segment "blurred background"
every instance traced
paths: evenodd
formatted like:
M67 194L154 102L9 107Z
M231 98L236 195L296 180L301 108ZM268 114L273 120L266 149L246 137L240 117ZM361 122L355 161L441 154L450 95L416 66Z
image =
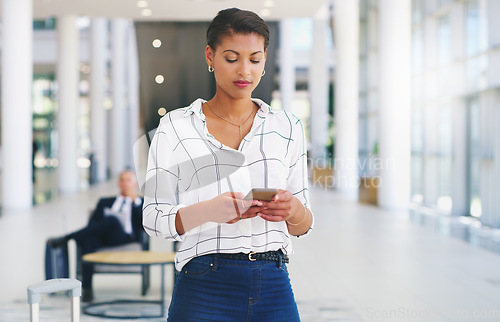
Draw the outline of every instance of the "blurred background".
M79 1L57 0L1 0L1 80L0 155L2 216L21 210L32 209L112 180L125 168L133 168L144 161L144 155L134 157L133 145L143 135L156 128L161 117L171 110L188 105L198 97L209 99L215 94L215 79L208 71L204 57L205 33L210 20L223 8L234 7L255 11L269 24L271 31L265 74L254 95L276 108L288 110L300 117L306 126L311 185L325 193L332 193L388 211L406 211L413 222L495 253L500 253L500 120L500 0L260 0L256 1L200 0L93 0Z
M499 194L500 164L495 156L500 153L500 135L498 128L500 101L500 27L498 23L499 2L494 0L421 0L387 1L369 0L323 1L224 1L196 0L176 1L87 1L80 3L59 0L11 1L2 2L2 101L1 128L2 208L28 207L48 201L62 193L82 190L113 177L126 167L134 168L133 145L140 136L156 128L159 119L169 111L189 104L198 97L209 99L215 94L215 79L206 70L204 56L205 32L210 20L221 9L234 6L255 11L269 23L271 36L265 76L254 94L278 109L285 108L302 118L307 127L312 182L388 209L413 208L416 220L434 214L460 218L456 225L468 225L468 230L482 226L500 229Z

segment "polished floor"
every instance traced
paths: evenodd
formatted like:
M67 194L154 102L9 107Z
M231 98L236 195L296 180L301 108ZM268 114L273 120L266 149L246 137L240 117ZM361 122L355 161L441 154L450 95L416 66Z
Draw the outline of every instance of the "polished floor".
M361 205L333 192L312 188L311 197L316 220L315 230L311 235L294 241L296 252L291 258L289 269L298 306L303 321L482 321L500 321L500 255L434 231L411 222L407 213L391 213L372 206ZM0 217L0 321L29 321L29 309L26 303L26 286L43 280L43 253L46 239L79 228L85 224L89 210L101 196L113 195L117 190L114 183L105 183L79 193L61 196L27 211L4 211ZM140 283L138 275L101 275L95 277L96 300L108 300L118 298L140 298ZM41 308L42 321L69 321L69 301L62 295L43 297ZM159 297L159 271L156 267L152 273L153 288L146 298L154 299ZM155 238L151 243L152 250L171 250L171 244ZM171 291L171 267L167 271L167 302ZM98 321L99 319L82 314L82 321ZM74 245L70 243L70 253L74 252Z

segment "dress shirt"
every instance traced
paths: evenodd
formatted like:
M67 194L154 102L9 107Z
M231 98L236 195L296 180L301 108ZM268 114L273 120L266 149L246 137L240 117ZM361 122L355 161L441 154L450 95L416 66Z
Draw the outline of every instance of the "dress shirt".
M137 206L141 202L140 198L136 198L136 200L132 201L132 198L128 197L124 197L123 195L116 196L116 198L111 208L109 209L105 209L105 215L110 216L115 216L119 221L122 227L124 232L131 235L133 234L132 221L132 202Z
M307 169L307 153L304 129L301 120L289 112L274 109L259 99L251 99L259 106L250 131L242 140L237 150L220 143L208 131L202 108L203 99L198 99L189 106L173 110L160 119L160 123L151 142L146 177L143 213L143 224L146 232L150 235L181 242L176 257L176 269L180 271L189 260L197 256L214 253L263 252L282 249L285 254L293 253L291 239L285 221L277 222L266 221L258 216L231 224L208 222L180 235L176 232L175 223L177 212L180 208L213 198L227 191L246 193L252 188L272 188L288 190L310 210Z

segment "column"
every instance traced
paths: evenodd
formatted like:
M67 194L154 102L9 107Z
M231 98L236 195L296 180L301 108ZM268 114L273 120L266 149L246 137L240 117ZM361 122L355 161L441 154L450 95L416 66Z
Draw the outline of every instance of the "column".
M453 152L454 156L452 170L452 214L458 216L463 216L469 214L469 208L467 194L467 145L466 143L468 139L467 134L467 107L465 102L457 102L457 103L453 110Z
M62 193L77 191L79 186L79 172L77 166L77 149L78 145L77 134L77 115L79 100L79 91L78 87L79 77L79 33L76 24L77 15L65 15L59 17L57 21L58 43L58 54L57 73L59 104L57 121L58 127L59 182L59 188Z
M106 180L107 176L107 120L107 114L105 109L106 91L107 65L108 34L107 21L105 18L93 18L90 29L91 53L90 97L91 99L91 116L90 114L91 141L93 157L93 170L94 182L100 182Z
M498 170L500 161L494 157L498 155L495 150L498 145L498 139L500 132L498 129L498 115L497 113L499 101L497 101L498 93L493 91L480 94L479 100L480 138L479 146L480 146L482 157L480 168L480 183L479 190L481 201L481 215L480 220L483 225L494 228L500 228L500 216L498 213L498 198L499 191L498 184L500 178Z
M280 21L280 43L279 52L280 74L280 87L281 101L283 109L290 111L292 106L296 85L295 67L292 36L293 20L290 18L286 18Z
M379 0L379 7L379 135L380 139L379 148L379 154L382 163L380 175L380 186L378 190L378 204L383 208L394 210L407 209L410 192L410 159L411 153L410 144L411 88L411 0L405 0L394 1L388 0Z
M128 113L129 117L128 128L128 139L126 148L127 154L127 167L132 168L134 167L133 149L134 144L139 138L139 134L145 131L140 129L139 104L139 66L137 42L135 27L133 23L129 23L128 30L128 87L128 95L129 109Z
M2 15L2 85L1 133L2 141L1 151L2 159L2 206L6 209L12 209L31 208L33 200L32 167L32 107L31 103L33 70L33 33L32 29L33 9L31 0L2 0Z
M125 127L126 121L126 117L125 113L127 109L126 94L126 74L125 69L127 24L127 20L123 18L117 18L112 20L111 29L112 45L111 77L112 87L112 98L113 104L111 112L111 140L110 144L111 158L111 172L112 176L116 176L125 169L126 163L125 161L126 157L125 147L126 137L126 131Z
M311 116L311 124L310 128L311 142L311 151L313 162L313 166L324 167L326 159L326 147L328 139L328 122L329 118L328 109L329 73L326 41L328 26L327 11L320 8L320 11L313 20L313 44L311 52L311 60L309 74L309 88Z
M335 142L335 187L340 192L356 197L358 189L358 121L359 115L358 111L359 83L359 4L357 0L346 1L342 0L335 0L334 5L334 44L336 56L335 71L335 127L336 131Z
M492 196L492 209L495 209L494 216L493 227L499 229L500 229L500 214L497 209L500 209L500 198L496 197L500 194L500 188L498 184L498 178L500 178L500 128L496 126L492 128L493 154L493 160L494 164L493 177L496 182L494 183L494 187L490 193ZM492 106L493 114L492 120L496 120L500 119L500 93L497 92Z

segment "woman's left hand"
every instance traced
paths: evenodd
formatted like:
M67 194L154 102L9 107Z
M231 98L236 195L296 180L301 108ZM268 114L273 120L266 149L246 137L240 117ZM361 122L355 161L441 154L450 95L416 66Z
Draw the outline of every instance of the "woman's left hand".
M272 201L262 201L262 206L260 212L257 214L262 218L269 221L277 222L286 220L292 216L292 214L297 213L298 209L303 207L302 203L289 192L290 191L279 189L277 194L274 197Z

